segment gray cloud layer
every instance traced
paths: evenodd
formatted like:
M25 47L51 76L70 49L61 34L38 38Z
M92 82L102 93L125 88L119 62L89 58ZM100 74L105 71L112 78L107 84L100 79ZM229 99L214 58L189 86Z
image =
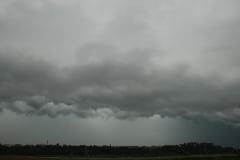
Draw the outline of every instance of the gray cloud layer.
M199 1L185 0L181 2L175 1L156 1L152 0L132 1L118 1L106 0L102 2L94 0L90 1L38 0L34 1L26 0L19 1L13 0L2 0L0 8L0 98L0 111L8 110L29 115L42 115L46 114L52 117L59 115L74 114L81 117L97 116L106 117L128 118L158 114L162 116L179 117L194 119L203 118L235 125L240 125L240 102L239 97L240 93L239 52L240 48L238 44L240 37L239 33L240 21L239 2L232 0L227 2L223 0ZM74 55L76 49L78 53Z
M17 53L1 52L0 62L1 68L0 84L1 110L6 109L19 113L55 116L62 114L75 114L82 117L95 116L126 118L142 116L151 116L155 114L174 117L179 116L192 119L202 118L203 117L212 120L223 121L227 123L238 125L240 121L239 95L240 87L240 81L225 81L225 78L219 74L203 76L191 73L191 65L187 64L176 64L170 67L163 66L155 61L165 57L160 51L145 49L138 49L130 51L126 53L122 53L116 48L112 46L97 44L87 44L80 49L77 64L67 67L62 68L51 64L43 60L33 57L29 58L26 54Z

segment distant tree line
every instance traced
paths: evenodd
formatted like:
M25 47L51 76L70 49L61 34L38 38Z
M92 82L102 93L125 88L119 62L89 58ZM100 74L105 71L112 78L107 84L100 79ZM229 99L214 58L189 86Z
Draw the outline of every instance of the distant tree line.
M224 147L215 145L211 143L183 143L185 144L176 145L154 146L115 146L107 145L99 146L93 145L89 146L83 145L76 146L72 145L62 145L58 144L54 145L22 145L18 144L12 145L0 144L0 155L36 155L34 156L41 155L52 156L56 155L69 156L123 156L159 156L178 155L182 155L205 154L239 154L240 150L229 147Z

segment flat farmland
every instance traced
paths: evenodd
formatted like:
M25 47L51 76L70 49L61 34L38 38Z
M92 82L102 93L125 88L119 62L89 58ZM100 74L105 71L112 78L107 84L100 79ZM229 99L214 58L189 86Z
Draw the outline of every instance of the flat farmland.
M0 156L0 160L240 160L240 156L238 155L194 155L192 156L175 156L157 157L126 157L108 158L90 157L66 157L56 156L52 157L36 156Z

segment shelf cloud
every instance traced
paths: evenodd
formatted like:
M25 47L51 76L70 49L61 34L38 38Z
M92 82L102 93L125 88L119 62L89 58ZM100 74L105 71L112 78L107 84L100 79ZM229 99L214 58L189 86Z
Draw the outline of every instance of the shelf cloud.
M228 80L221 74L200 75L193 72L191 64L185 63L176 64L169 66L160 65L165 55L158 50L148 49L136 49L126 52L122 52L113 46L93 43L82 46L77 57L77 63L67 67L60 67L38 58L29 56L27 54L15 53L8 51L1 52L0 59L1 71L0 82L1 110L9 110L19 113L29 115L48 115L52 117L59 115L64 115L73 114L82 117L96 116L122 118L124 119L138 117L149 117L155 114L165 117L182 117L192 119L204 118L215 121L221 121L238 126L240 121L239 96L240 84L238 79Z
M95 117L126 119L157 116L176 118L180 117L193 120L204 119L240 127L240 53L240 48L238 43L240 39L240 13L238 1L209 0L199 1L185 0L180 2L175 0L162 1L148 0L119 1L105 0L100 2L94 0L90 1L38 0L34 1L26 0L2 0L0 6L0 112L7 110L26 115L46 115L53 117L72 114L82 118Z

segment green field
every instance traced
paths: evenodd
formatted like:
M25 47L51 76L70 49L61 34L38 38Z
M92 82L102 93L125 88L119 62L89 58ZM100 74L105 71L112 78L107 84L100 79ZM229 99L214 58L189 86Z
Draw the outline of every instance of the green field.
M207 156L205 155L203 156L200 155L196 156L177 156L159 157L128 157L110 158L99 158L91 157L87 158L79 157L51 157L33 156L0 156L0 160L240 160L240 156L234 155L211 155Z

